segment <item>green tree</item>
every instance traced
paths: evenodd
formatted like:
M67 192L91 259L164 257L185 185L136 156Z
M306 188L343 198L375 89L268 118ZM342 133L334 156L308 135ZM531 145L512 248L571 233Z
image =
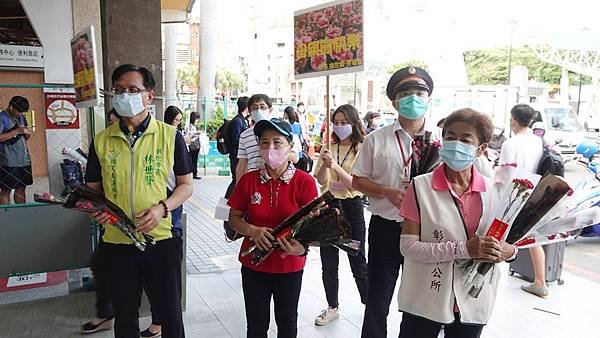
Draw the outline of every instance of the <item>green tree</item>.
M230 71L226 69L219 69L217 72L217 89L221 92L225 93L229 97L234 91L238 91L244 89L244 83L242 79L239 74Z
M208 120L207 123L207 132L206 130L208 137L212 140L216 140L216 134L221 125L223 124L224 120L224 113L223 109L219 104L215 109L212 119Z
M191 87L198 88L198 82L199 78L198 73L198 66L187 65L186 66L180 67L176 69L178 83L185 83L186 86Z
M389 66L387 72L390 74L392 74L398 70L409 66L414 66L419 67L428 71L428 68L427 63L421 60L415 59L412 59Z
M505 47L500 48L471 50L464 52L464 57L469 83L474 84L492 85L505 84L508 82L508 70L509 48ZM547 63L538 58L533 50L527 46L517 47L512 49L512 67L517 66L525 66L529 72L529 78L537 81L554 84L560 83L561 71L561 67ZM569 76L571 83L578 83L579 76L571 72ZM590 83L591 79L589 77L583 76L584 83Z

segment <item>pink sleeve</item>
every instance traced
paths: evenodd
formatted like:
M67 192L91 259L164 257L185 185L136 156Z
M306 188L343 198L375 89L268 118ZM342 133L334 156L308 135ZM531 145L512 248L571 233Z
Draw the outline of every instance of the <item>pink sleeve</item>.
M420 224L420 215L419 210L417 204L416 197L414 189L414 184L410 184L407 190L400 208L400 216L417 224Z

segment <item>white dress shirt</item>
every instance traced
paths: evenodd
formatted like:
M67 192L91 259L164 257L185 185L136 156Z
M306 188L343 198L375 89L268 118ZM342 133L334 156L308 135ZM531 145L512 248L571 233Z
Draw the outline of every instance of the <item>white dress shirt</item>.
M404 177L405 167L401 151L404 151L404 155L412 156L412 148L411 144L413 139L407 132L403 130L397 119L394 124L377 129L368 135L358 155L352 170L352 175L365 178L374 183L384 186L402 189L406 178ZM371 213L389 220L403 221L403 219L399 214L399 210L385 198L371 198L369 209ZM427 131L432 131L432 140L441 140L441 129L434 125L429 125L426 120L424 128L417 134L420 135ZM402 143L402 148L401 150L395 133L397 133Z

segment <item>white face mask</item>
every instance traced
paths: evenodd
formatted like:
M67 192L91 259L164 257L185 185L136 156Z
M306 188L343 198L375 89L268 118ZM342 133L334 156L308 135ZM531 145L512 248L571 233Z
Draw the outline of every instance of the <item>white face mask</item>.
M255 110L251 112L251 116L253 121L256 123L262 120L267 120L269 117L269 111L265 109L266 110Z
M335 125L333 126L333 130L340 140L343 140L347 138L352 135L353 129L352 125L348 124L346 125L339 126Z
M142 113L145 109L143 102L141 93L132 93L130 94L126 93L118 94L113 97L112 103L115 109L120 116L125 117L133 117L140 113Z
M302 106L298 108L298 110L300 113L304 113L305 112L305 108Z

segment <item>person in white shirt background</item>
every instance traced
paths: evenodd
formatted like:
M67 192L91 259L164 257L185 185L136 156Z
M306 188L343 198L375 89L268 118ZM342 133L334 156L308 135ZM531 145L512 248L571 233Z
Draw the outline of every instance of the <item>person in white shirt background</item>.
M261 168L264 162L261 156L257 138L254 134L254 126L244 130L240 135L237 157L239 161L236 167L236 182L238 182L242 175L247 172ZM248 102L248 108L251 117L255 124L262 120L267 120L271 118L273 114L273 107L270 98L264 94L256 94L251 96ZM297 163L299 158L297 152L290 151L288 155L288 160Z
M499 162L501 165L512 164L534 174L537 173L538 166L543 154L543 141L542 137L535 135L529 127L535 114L533 108L525 104L518 104L511 109L511 116L510 125L514 135L503 143L501 148ZM545 276L545 253L541 246L529 248L534 272L534 282L528 285L522 285L521 289L525 291L545 298L549 293L546 283Z

